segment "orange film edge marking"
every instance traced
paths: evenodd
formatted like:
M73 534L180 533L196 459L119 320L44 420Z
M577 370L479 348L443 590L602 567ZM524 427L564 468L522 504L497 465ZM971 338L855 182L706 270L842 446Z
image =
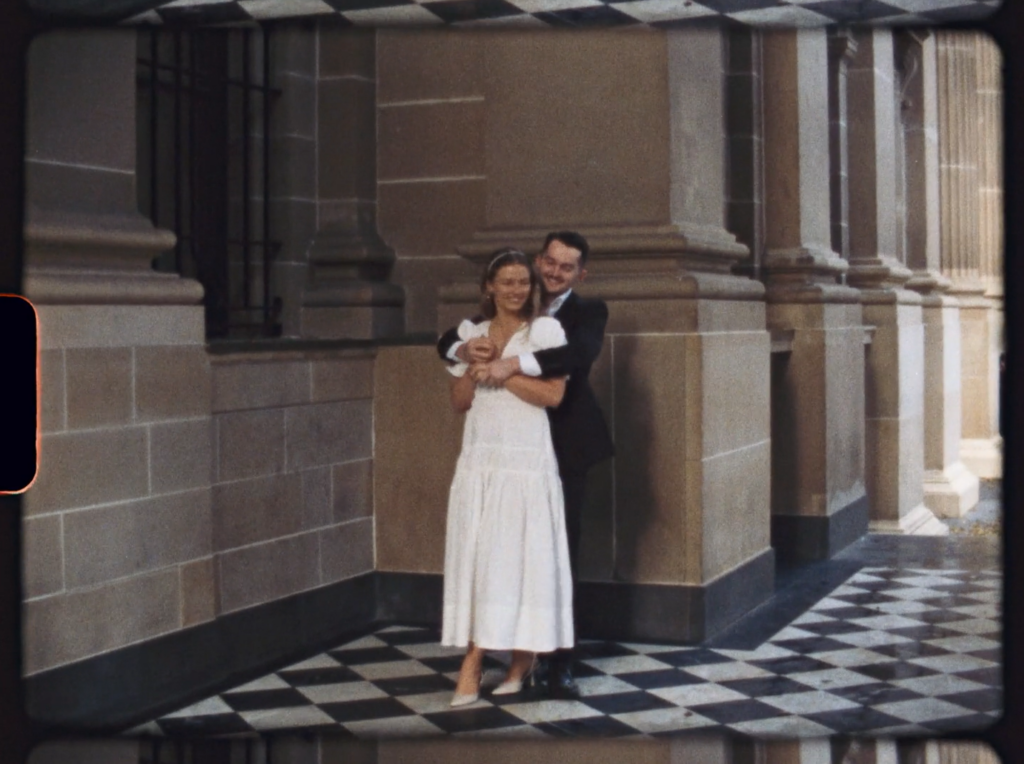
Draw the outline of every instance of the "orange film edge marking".
M35 418L36 422L34 472L31 480L23 487L17 490L0 490L0 495L14 495L24 493L33 486L38 476L41 450L41 375L40 368L41 354L40 329L38 312L32 302L23 295L0 293L0 299L7 298L15 298L20 299L27 303L32 310L35 326L35 367L36 407Z

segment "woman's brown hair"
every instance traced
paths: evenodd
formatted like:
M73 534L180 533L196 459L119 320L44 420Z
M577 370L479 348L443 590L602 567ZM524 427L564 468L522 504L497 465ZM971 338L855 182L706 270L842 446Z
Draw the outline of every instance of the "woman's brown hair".
M508 247L495 251L481 279L481 313L488 319L493 319L496 314L493 298L487 293L487 285L492 283L500 269L509 265L522 265L526 267L530 275L530 293L520 312L520 317L527 321L534 316L535 308L535 302L537 282L537 277L529 257L519 249Z

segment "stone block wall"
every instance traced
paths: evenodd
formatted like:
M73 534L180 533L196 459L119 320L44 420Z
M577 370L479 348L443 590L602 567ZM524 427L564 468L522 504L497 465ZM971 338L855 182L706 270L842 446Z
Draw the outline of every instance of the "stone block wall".
M407 332L431 332L437 330L437 288L452 281L477 278L480 270L459 257L455 249L484 225L486 188L484 149L485 134L483 49L487 42L484 36L461 34L458 30L439 32L380 30L377 34L377 97L378 225L383 240L394 249L397 259L391 281L402 285L406 294L405 319Z
M364 351L337 351L308 354L282 352L212 357L212 403L214 440L212 506L212 545L217 567L219 612L229 613L374 570L372 485L373 445L372 401L373 355Z
M448 375L433 346L382 348L378 354L374 408L375 430L375 458L374 493L377 539L377 570L421 573L443 573L448 494L460 448L463 417L454 413L448 399Z
M39 477L24 497L24 661L27 675L212 619L215 615L211 498L211 386L209 361L202 340L202 307L181 306L40 306L42 441Z
M153 685L166 651L184 643L205 644L209 658L248 615L219 622L219 618L272 602L288 607L282 599L374 570L372 502L373 350L228 355L213 353L207 345L201 287L197 281L151 270L151 260L174 245L173 233L153 227L136 209L136 32L127 29L56 32L36 39L29 59L25 293L38 307L41 345L42 439L39 475L23 498L23 651L32 713L49 720L108 714L107 701L133 704L142 697L134 683ZM285 144L315 156L308 91L318 63L309 54L310 29L298 29L277 40L275 72L296 102L286 104L271 155L283 165L272 190L275 214L284 215L282 263L300 263L303 280L316 195L298 181L307 168L282 156ZM126 661L137 673L100 690L90 676L107 676ZM181 682L198 681L181 668ZM321 633L337 624L326 618Z
M40 307L43 345L43 454L37 483L25 494L25 671L29 675L213 620L218 617L374 570L373 514L372 351L211 355L200 341L201 308ZM89 333L98 324L144 325L147 312L154 321L147 344L131 344L132 336Z

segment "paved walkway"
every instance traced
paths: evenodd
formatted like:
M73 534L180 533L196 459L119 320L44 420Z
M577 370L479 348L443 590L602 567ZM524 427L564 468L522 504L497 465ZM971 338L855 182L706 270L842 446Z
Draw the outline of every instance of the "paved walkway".
M943 520L950 528L951 533L981 536L999 536L1002 531L1002 516L1001 485L1000 481L982 481L981 485L980 498L978 505L962 518L948 518Z
M435 630L392 626L185 708L130 731L158 735L246 734L308 730L360 738L399 736L594 736L645 737L720 730L755 736L884 735L927 735L984 729L998 717L1002 706L1001 635L1002 572L1000 539L992 530L991 506L984 502L947 537L867 536L831 560L777 573L777 595L726 631L698 647L594 641L579 645L577 675L582 693L580 701L551 701L523 695L495 697L485 691L502 677L503 654L491 659L480 701L454 711L448 707L462 651L440 647ZM986 533L969 532L987 525Z

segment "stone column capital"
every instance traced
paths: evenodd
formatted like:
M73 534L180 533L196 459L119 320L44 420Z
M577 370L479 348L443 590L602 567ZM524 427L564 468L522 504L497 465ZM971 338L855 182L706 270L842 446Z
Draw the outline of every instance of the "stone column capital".
M847 282L853 286L868 290L890 290L901 289L913 277L913 272L893 257L886 255L880 255L875 257L851 258L849 270L847 274Z

